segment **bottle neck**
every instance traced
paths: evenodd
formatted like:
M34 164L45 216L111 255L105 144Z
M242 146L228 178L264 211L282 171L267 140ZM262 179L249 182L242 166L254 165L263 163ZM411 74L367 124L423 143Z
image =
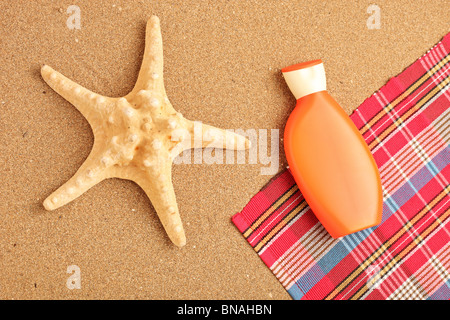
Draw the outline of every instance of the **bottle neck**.
M316 60L311 62L299 64L282 69L282 73L289 88L297 100L305 96L313 93L322 91L326 91L326 79L325 72L323 64L321 60Z

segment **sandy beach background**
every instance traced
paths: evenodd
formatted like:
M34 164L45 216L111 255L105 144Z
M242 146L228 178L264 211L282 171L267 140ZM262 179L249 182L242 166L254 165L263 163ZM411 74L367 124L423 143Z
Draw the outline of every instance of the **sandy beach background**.
M44 210L42 201L73 175L90 152L93 142L93 134L87 122L75 108L47 86L38 72L44 62L94 92L110 96L123 96L131 90L137 77L143 53L146 20L153 14L160 16L164 48L166 90L173 106L187 118L229 129L278 129L282 137L284 124L295 103L280 73L280 68L299 62L320 58L325 62L329 91L349 114L391 77L399 73L441 39L449 30L450 7L447 1L288 1L284 0L150 1L0 1L0 299L291 299L287 293L230 221L231 216L240 210L273 176L259 174L264 164L186 164L173 166L173 181L188 244L180 250L169 241L150 202L142 190L133 182L116 179L105 180L63 208L50 212ZM66 23L70 15L66 10L71 4L80 7L80 29L69 29ZM367 21L371 15L366 8L375 3L380 9L380 29L368 29ZM81 289L67 288L69 266L77 266L81 274ZM286 162L280 141L279 172L285 168Z

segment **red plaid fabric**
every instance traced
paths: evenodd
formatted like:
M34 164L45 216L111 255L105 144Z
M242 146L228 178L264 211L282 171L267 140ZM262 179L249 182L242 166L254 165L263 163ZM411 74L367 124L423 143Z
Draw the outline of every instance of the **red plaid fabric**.
M450 33L422 57L366 100L351 116L371 149L380 171L384 194L383 219L381 225L334 240L326 231L309 208L288 170L284 171L270 182L264 189L254 196L242 211L233 216L232 220L252 247L271 270L294 299L450 299L450 228L449 224L450 205Z

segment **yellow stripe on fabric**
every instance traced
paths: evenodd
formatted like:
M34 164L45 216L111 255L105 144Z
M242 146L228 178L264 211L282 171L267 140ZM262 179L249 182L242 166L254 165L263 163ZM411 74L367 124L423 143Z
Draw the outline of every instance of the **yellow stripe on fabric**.
M303 200L301 204L297 206L273 228L270 232L266 234L262 240L254 247L254 249L257 253L275 234L292 220L300 211L304 209L307 205L306 201Z
M248 230L244 232L243 237L248 238L253 231L270 215L284 202L290 197L298 190L298 187L295 183L288 192L287 192L275 202L272 204L270 208L266 210L266 212L262 215L250 226Z

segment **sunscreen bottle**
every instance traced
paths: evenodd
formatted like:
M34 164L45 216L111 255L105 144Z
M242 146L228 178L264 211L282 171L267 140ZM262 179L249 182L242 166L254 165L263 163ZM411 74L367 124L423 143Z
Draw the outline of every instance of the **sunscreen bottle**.
M334 99L326 92L326 78L323 64L320 59L287 67L282 70L283 75L291 91L297 100L296 106L288 118L284 134L284 147L290 170L297 184L305 199L316 216L332 237L336 238L374 226L381 222L382 214L382 188L378 168L370 151L362 136L350 118Z

